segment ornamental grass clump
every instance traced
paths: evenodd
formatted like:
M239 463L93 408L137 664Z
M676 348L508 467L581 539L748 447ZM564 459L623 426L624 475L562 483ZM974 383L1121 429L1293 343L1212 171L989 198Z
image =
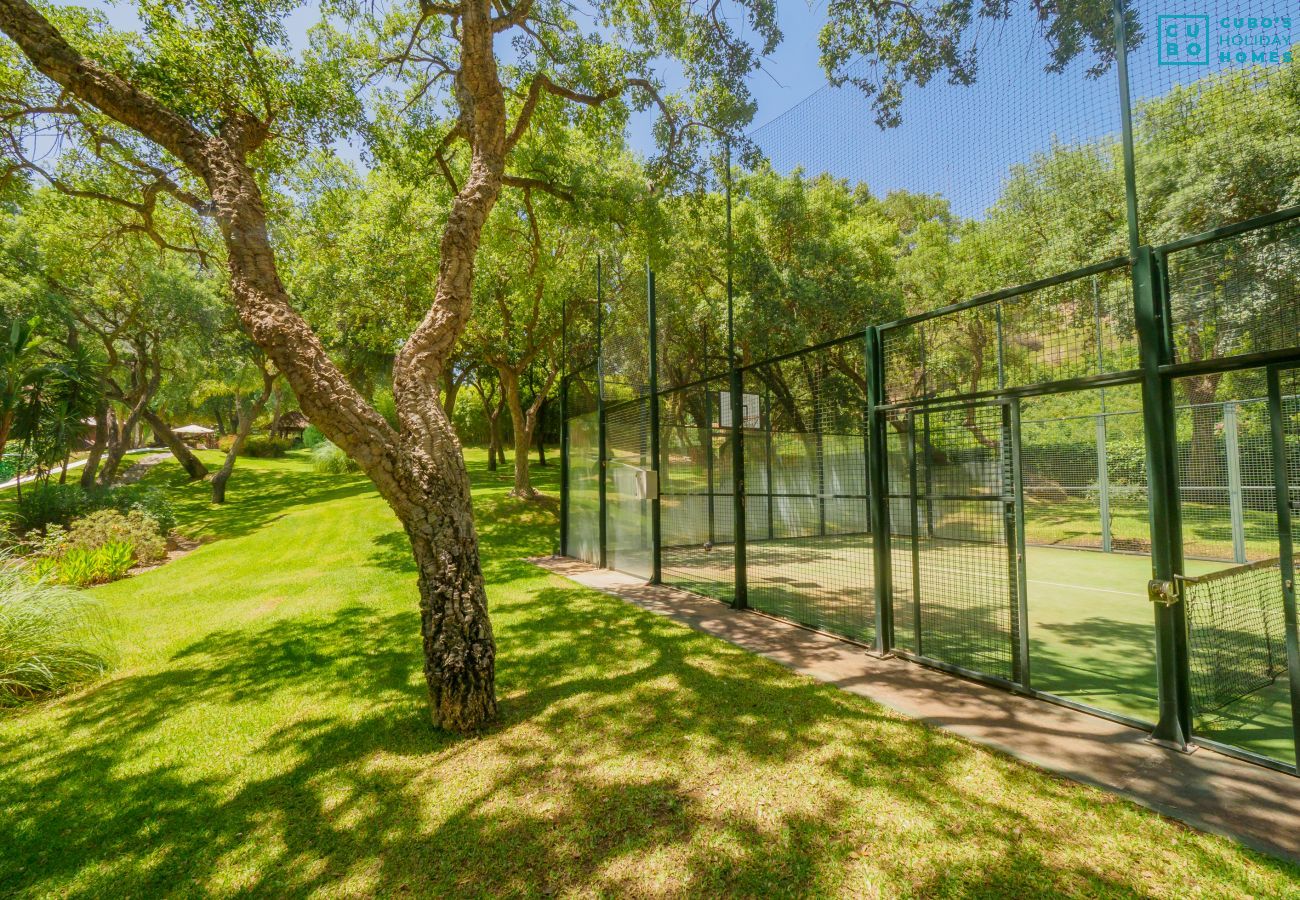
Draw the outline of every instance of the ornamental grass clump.
M90 595L41 580L33 581L25 571L5 559L0 561L0 707L9 707L55 695L99 678L111 668L115 654L108 618L101 604Z

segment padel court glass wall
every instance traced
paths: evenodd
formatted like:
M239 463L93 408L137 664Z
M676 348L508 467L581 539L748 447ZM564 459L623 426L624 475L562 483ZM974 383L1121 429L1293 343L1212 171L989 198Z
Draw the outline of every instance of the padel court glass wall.
M1300 498L1300 210L1291 210L880 326L688 385L636 396L602 387L599 367L565 377L563 553L858 641L874 649L1124 721L1172 745L1202 745L1295 772L1300 663L1297 657L1292 513Z

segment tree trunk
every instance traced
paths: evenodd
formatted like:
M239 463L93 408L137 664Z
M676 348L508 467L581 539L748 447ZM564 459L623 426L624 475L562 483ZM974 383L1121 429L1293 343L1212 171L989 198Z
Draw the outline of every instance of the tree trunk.
M545 403L546 396L554 380L554 374L549 375L531 404L525 409L521 398L519 372L506 365L498 365L497 369L502 388L503 398L507 404L511 418L514 455L514 481L511 496L527 499L536 499L539 495L531 484L529 465L529 453L540 419L540 413Z
M83 489L88 489L94 486L97 472L108 440L109 414L109 407L107 399L101 399L96 411L94 436L87 460L80 477L80 484Z
M266 390L261 391L261 395L246 414L241 410L239 416L239 427L235 435L235 439L226 452L226 459L222 460L221 467L212 478L212 503L226 503L226 484L230 479L230 473L235 471L235 460L252 430L252 424L266 407L266 399L270 394L269 384Z
M452 368L448 367L443 376L443 408L446 415L449 420L453 419L455 406L460 389L463 384L463 379L455 374Z
M529 453L532 437L531 423L525 413L520 395L519 374L508 366L498 366L497 370L500 378L503 394L511 417L514 458L514 481L510 496L526 499L536 499L537 493L531 484L529 472Z
M110 428L107 452L103 459L98 478L101 486L110 486L116 478L120 465L126 453L130 448L130 435L133 433L147 399L147 395L132 406L127 418L123 420L115 418L114 426Z
M2 456L4 451L7 446L9 435L11 431L15 416L14 411L9 411L0 417L0 456Z
M489 471L495 472L498 467L498 459L500 439L495 415L488 415L489 446L488 463L487 467Z
M1182 379L1181 383L1187 400L1191 405L1192 430L1187 465L1184 476L1186 485L1190 487L1220 486L1226 484L1226 472L1218 452L1218 437L1217 432L1222 420L1222 407L1216 403L1218 387L1221 375L1215 373Z
M201 480L208 475L209 471L179 436L153 411L146 408L142 413L144 419L155 433L163 442L192 480Z
M33 6L20 0L0 0L0 26L41 72L69 92L174 154L208 189L211 210L224 240L232 294L242 325L290 383L306 416L361 466L404 525L417 566L428 700L434 724L455 731L476 731L497 713L494 684L495 645L488 615L467 475L461 449L435 388L470 315L476 254L487 218L501 193L509 147L505 101L494 50L493 5L485 0L464 0L459 6L456 94L464 133L471 150L467 172L443 225L436 295L423 321L403 344L394 364L393 389L401 431L394 430L362 397L332 361L318 337L295 310L278 274L259 183L247 159L267 141L273 127L239 108L228 110L214 131L203 130L152 95L78 52Z

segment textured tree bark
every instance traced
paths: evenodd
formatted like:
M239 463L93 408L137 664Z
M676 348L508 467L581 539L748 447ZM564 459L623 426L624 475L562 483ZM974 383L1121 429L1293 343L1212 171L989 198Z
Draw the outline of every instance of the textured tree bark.
M164 420L150 409L146 408L142 411L142 417L156 435L165 445L193 481L201 480L209 475L209 471L204 463L193 453L189 447L171 428Z
M100 463L108 438L108 400L102 397L96 410L94 435L86 463L82 470L80 478L80 484L82 488L87 489L93 487Z
M477 730L495 715L494 671L495 645L488 616L466 469L460 447L436 392L440 377L469 316L476 254L484 224L502 188L507 149L505 100L493 47L492 6L489 0L463 0L459 5L459 67L455 87L462 126L471 149L468 176L453 200L442 235L437 286L431 306L394 361L393 383L400 433L369 405L330 359L315 333L294 309L278 274L259 185L246 159L267 140L272 127L243 109L228 110L216 134L204 132L160 101L76 51L26 0L0 0L0 26L41 72L72 94L169 151L204 183L211 197L210 208L223 237L234 302L244 328L289 383L307 417L361 466L404 525L417 566L428 700L434 724L455 731Z
M104 457L98 477L100 486L110 486L115 479L122 460L131 444L131 436L157 385L155 383L140 392L131 405L126 420L117 419L114 427L110 427L107 453Z
M529 453L538 424L540 412L555 378L554 372L549 375L534 400L526 409L523 405L520 386L520 373L510 365L498 364L497 368L504 396L510 413L513 433L514 469L514 480L511 496L526 499L536 499L540 496L531 483L529 468Z
M263 390L247 411L242 408L237 399L238 421L235 438L227 453L222 466L212 478L212 499L215 504L225 503L225 493L227 484L233 472L236 460L251 432L253 424L265 408L273 390L276 376L263 371ZM277 405L280 399L276 391Z

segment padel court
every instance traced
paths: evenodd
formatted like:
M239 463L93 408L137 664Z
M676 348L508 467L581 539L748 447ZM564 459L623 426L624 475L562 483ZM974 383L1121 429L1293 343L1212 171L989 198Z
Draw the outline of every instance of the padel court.
M667 390L625 383L612 391L600 367L565 383L565 397L586 396L586 408L566 400L561 549L586 561L781 618L963 676L1102 715L1150 732L1153 740L1175 749L1206 747L1296 774L1300 684L1292 511L1300 508L1300 291L1292 281L1261 283L1261 262L1300 249L1299 214L1283 221L1199 236L1108 263L980 297ZM1225 319L1225 298L1257 288L1275 292L1289 315L1249 323ZM1241 330L1239 349L1208 360L1197 337L1209 327Z

